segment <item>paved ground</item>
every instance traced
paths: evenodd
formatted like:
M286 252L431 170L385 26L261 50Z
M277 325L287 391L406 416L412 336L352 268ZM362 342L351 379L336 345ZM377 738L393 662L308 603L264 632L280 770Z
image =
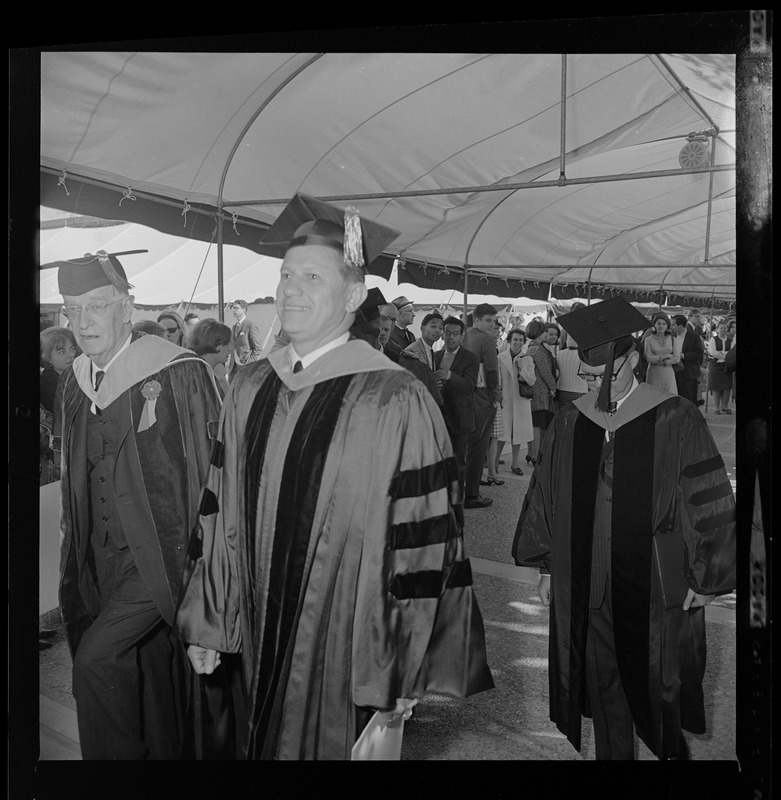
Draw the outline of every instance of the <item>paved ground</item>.
M514 567L510 551L512 538L531 471L520 477L509 472L509 451L501 471L505 486L482 488L495 502L490 508L465 511L465 545L473 563L475 589L485 621L488 653L496 688L464 701L436 695L422 699L405 730L402 760L432 761L523 760L592 760L594 756L590 722L583 722L583 752L577 753L549 720L547 665L548 612L536 596L536 575L530 570ZM708 651L705 684L707 733L701 736L687 735L694 760L735 760L735 595L727 595L705 609ZM59 629L51 648L40 653L41 734L41 759L78 759L78 737L75 731L75 704L70 691L70 658L56 611L42 615L42 626ZM706 415L733 481L735 477L734 417L710 415ZM637 743L637 760L656 760L643 744Z

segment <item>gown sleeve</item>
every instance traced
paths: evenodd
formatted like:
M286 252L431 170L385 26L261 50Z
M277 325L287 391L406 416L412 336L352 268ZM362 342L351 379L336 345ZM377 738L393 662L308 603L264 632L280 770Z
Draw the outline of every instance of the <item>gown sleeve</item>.
M182 598L176 618L176 626L186 644L195 644L224 653L232 653L241 651L241 638L239 618L240 574L237 555L238 483L238 467L226 468L224 464L225 449L237 447L240 439L236 429L236 409L232 401L233 393L229 392L222 408L216 437L212 444L208 477L201 493L197 524L190 537ZM239 459L231 459L228 463L236 464ZM223 513L216 513L222 507Z
M710 431L699 410L692 406L687 412L689 418L682 428L680 475L678 483L677 523L682 531L687 550L686 569L689 585L697 592L703 594L725 594L736 588L736 519L734 495L723 461Z
M458 474L449 438L441 414L422 383L409 383L387 401L373 440L400 443L399 451L379 450L380 463L372 496L377 498L367 521L356 603L353 642L353 703L376 708L391 708L399 697L420 697L430 690L463 697L494 687L486 657L483 620L473 591L471 569L463 545Z
M535 468L523 502L512 547L512 553L516 566L526 566L540 569L541 573L548 574L550 570L550 560L552 544L552 520L553 516L552 489L552 466L555 456L557 440L557 418L545 434L538 457L538 462Z

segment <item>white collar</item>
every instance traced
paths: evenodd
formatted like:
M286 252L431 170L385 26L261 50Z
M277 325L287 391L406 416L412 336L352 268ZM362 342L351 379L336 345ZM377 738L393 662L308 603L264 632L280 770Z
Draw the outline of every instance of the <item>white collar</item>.
M291 368L294 368L296 362L300 360L302 364L302 368L305 368L326 353L345 343L349 340L350 335L349 330L324 345L311 352L305 356L299 356L296 352L294 346L290 345Z

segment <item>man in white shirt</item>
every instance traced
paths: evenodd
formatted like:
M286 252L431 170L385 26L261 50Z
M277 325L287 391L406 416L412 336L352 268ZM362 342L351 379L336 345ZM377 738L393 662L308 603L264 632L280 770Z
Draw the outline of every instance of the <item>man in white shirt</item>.
M177 620L195 672L209 674L220 664L222 653L241 651L250 698L246 760L344 760L375 710L389 723L400 716L408 718L417 699L434 688L461 697L493 686L486 662L482 622L471 588L456 507L459 495L455 464L444 420L425 387L405 370L349 331L366 294L365 269L398 234L310 197L296 195L267 233L266 240L285 247L277 293L277 311L290 343L238 372L224 406L197 531L202 554L185 589Z

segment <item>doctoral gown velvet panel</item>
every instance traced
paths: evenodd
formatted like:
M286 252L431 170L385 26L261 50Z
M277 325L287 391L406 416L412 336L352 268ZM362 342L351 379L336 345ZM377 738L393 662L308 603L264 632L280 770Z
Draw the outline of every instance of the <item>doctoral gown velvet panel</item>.
M130 359L139 347L161 366L134 383L113 401L121 405L124 433L116 460L115 479L117 509L143 581L149 586L161 616L172 625L178 600L190 532L195 528L200 491L207 474L211 441L220 413L219 399L208 364L188 351L152 337L135 338L126 352ZM91 557L89 496L86 463L86 427L91 404L77 382L72 368L64 373L58 389L55 438L61 448L62 482L60 603L72 654L76 651L81 634L100 611L101 605ZM153 379L161 385L160 395L156 401L156 421L150 425L144 419L148 407L142 388ZM122 363L118 362L117 375L121 374Z
M700 594L721 594L735 588L735 499L720 455L700 411L688 400L639 384L638 397L657 394L650 409L615 430L611 535L614 623L621 678L631 706L638 734L658 757L673 751L681 728L701 734L705 728L702 682L705 665L704 608L684 612L681 608L664 609L659 580L652 561L652 535L680 530L687 546L683 568L690 587ZM560 411L546 434L538 463L523 504L513 546L515 563L551 571L551 608L549 668L551 718L576 748L580 750L581 713L590 717L583 675L595 485L606 430L574 406Z
M459 523L459 486L449 438L441 415L426 388L410 374L361 341L351 340L297 374L291 373L287 348L240 370L225 399L212 468L202 504L202 548L176 620L185 640L223 652L242 652L248 693L249 732L247 758L306 759L347 759L357 736L356 708L391 708L398 697L419 697L429 690L463 697L494 686L486 660L483 623L473 591Z

